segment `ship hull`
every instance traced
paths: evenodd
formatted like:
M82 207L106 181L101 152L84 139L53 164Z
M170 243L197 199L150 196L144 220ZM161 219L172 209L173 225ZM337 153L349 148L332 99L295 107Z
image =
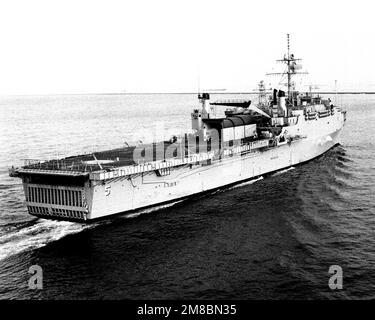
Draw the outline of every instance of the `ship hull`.
M346 119L344 114L340 112L328 117L310 121L303 118L295 125L285 127L291 136L299 137L274 146L242 152L234 152L230 155L224 155L219 159L173 166L168 169L166 174L161 175L159 170L153 170L109 178L102 178L97 174L92 175L80 186L41 184L34 184L25 176L24 181L24 188L26 196L26 203L29 213L40 217L56 219L88 221L104 218L120 213L131 212L144 208L184 199L212 191L219 188L258 178L267 174L301 164L320 156L339 143L339 135Z
M134 211L144 208L181 200L227 186L258 178L264 175L308 162L320 156L338 144L340 129L330 134L326 134L312 139L301 140L291 144L286 144L273 149L244 156L239 155L223 160L219 163L208 165L198 165L191 167L177 168L171 171L171 175L164 177L158 177L153 173L144 173L130 179L125 177L115 179L88 189L88 198L91 205L86 219L90 220L106 217L113 214Z

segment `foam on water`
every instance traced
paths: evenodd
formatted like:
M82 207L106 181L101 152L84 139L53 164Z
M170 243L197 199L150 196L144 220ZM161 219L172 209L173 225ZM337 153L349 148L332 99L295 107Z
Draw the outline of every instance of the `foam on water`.
M163 209L171 207L178 203L180 203L185 200L180 200L166 204L154 206L149 208L140 210L133 213L127 214L123 217L126 218L133 218L137 217L141 215L150 213Z
M237 188L244 187L242 186L250 185L258 181L263 180L263 176L259 176L261 177L252 180L237 184L233 186L226 189L227 190L231 190Z
M71 222L47 220L41 219L32 225L9 233L6 233L0 236L0 261L16 254L34 249L39 248L49 243L60 239L70 234L74 234L92 226L93 225L85 225Z
M296 168L294 167L289 167L289 168L282 170L279 171L273 174L273 176L277 176L281 174L285 173L291 170L293 170Z
M111 220L103 220L97 223L85 224L63 221L59 221L39 219L36 223L17 229L10 226L3 227L4 231L6 229L10 230L0 235L0 261L11 256L27 251L39 248L46 245L51 242L56 241L68 235L80 232L89 228L93 228L99 225L103 225L111 223ZM124 215L123 218L135 218L141 215L150 213L173 206L178 203L182 202L182 200L152 207L128 214Z

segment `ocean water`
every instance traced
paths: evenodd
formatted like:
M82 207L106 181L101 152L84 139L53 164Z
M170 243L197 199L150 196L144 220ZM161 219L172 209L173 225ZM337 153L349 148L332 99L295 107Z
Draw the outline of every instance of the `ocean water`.
M259 180L220 190L193 200L174 203L120 216L88 225L77 223L39 219L27 214L20 180L8 177L8 166L22 164L21 159L46 159L122 146L126 140L129 144L150 141L154 127L164 128L166 137L189 129L191 108L197 104L196 95L187 94L163 95L73 95L0 97L0 299L163 299L176 298L209 299L221 298L240 299L375 299L375 139L375 95L338 95L338 102L347 109L347 122L340 139L340 145L313 161ZM28 289L29 267L37 264L43 268L43 290ZM340 265L343 271L343 289L334 291L328 287L330 265Z

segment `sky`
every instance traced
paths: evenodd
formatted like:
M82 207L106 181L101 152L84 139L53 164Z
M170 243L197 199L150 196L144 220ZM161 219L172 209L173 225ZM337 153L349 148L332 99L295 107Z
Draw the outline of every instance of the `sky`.
M283 56L286 50L286 33L290 34L292 52L298 57L303 58L302 65L309 75L296 80L297 84L305 88L312 84L323 91L335 89L335 79L339 90L375 90L375 34L374 5L369 1L332 1L328 0L290 1L190 0L186 1L144 0L129 1L37 0L30 1L16 0L1 0L0 5L0 95L25 94L111 93L120 92L195 92L199 90L220 89L238 92L252 92L261 79L272 86L280 79L264 75L280 68L275 61Z

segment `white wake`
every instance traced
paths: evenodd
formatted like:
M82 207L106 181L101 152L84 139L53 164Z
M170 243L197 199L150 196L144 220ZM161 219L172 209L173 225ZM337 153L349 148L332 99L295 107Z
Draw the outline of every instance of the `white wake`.
M227 189L228 190L230 190L241 187L252 184L258 181L263 180L263 176L260 176L260 177L253 180L248 181L241 183L235 185Z
M70 234L73 234L81 231L91 226L92 225L85 225L71 222L47 220L38 220L36 223L30 226L4 234L0 236L0 260L4 259L19 253L42 247L50 242L58 240Z
M294 167L289 167L289 168L282 170L279 171L273 174L272 176L277 176L281 174L285 173L291 170L293 170L296 168Z

